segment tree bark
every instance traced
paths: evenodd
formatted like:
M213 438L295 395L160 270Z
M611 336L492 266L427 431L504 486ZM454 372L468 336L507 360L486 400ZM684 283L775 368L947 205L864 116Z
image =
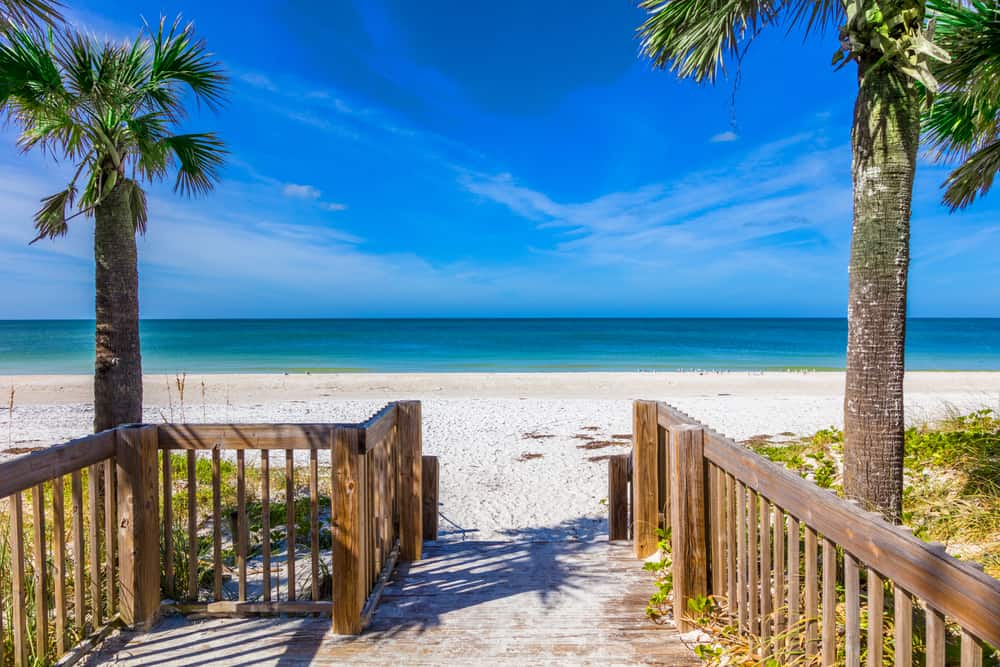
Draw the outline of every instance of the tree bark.
M900 520L902 502L904 439L903 388L911 202L919 135L919 98L913 82L886 63L875 67L876 56L859 63L859 88L852 131L854 212L849 281L847 367L845 398L844 493L894 521Z
M118 184L95 209L96 321L96 353L94 390L95 410L94 429L99 431L127 423L142 422L142 379L139 328L137 251L127 186Z

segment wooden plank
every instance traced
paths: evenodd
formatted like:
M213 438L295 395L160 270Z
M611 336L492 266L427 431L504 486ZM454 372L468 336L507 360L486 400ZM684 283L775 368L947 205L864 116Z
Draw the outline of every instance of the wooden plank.
M262 515L262 578L263 598L264 602L271 602L271 531L270 522L270 471L269 460L270 452L263 449L260 453L261 459L261 470L262 484L261 493Z
M78 470L71 473L71 498L73 558L74 627L77 635L82 635L84 630L86 613L85 602L85 591L86 585L84 571L84 565L86 557L84 547L84 515L82 481L82 473Z
M319 501L318 478L318 452L314 448L310 453L310 536L311 558L311 599L315 601L319 600L320 583L319 578Z
M726 527L727 531L726 542L727 605L731 623L737 619L737 541L736 534L737 528L735 479L730 475L724 473L726 485Z
M105 576L107 615L110 619L118 613L118 579L116 571L117 560L116 553L116 536L118 532L116 498L116 462L114 458L110 458L102 464L104 479L103 497L104 505L104 536ZM126 427L120 427L116 430L116 448L121 429Z
M88 570L90 586L91 608L91 620L93 629L99 627L103 624L103 606L101 582L100 555L100 524L99 520L100 504L99 482L100 464L94 464L88 468L87 482L88 486Z
M759 593L759 549L758 542L757 493L751 490L748 493L747 522L748 539L747 556L748 613L748 628L751 635L760 636Z
M48 655L48 588L45 505L45 483L40 483L32 490L33 568L34 609L35 631L35 657L43 657Z
M64 476L58 476L53 482L53 520L52 524L53 550L52 555L53 577L53 593L55 632L55 647L57 656L61 656L67 650L66 641L67 620L66 600L67 562L65 520L65 480Z
M737 480L736 485L737 549L738 554L737 563L737 597L738 626L743 634L750 631L747 603L749 590L747 582L748 571L747 558L747 540L746 507L747 499L745 486Z
M629 455L625 454L611 456L608 461L608 505L609 517L608 522L609 540L628 540L628 475Z
M87 436L11 459L0 464L0 499L30 489L38 484L98 463L111 456L114 450L114 431L104 431L97 434Z
M325 448L333 431L337 428L338 424L163 424L159 426L160 449L210 450L215 447L225 450L247 449L256 450L304 450Z
M657 443L657 404L650 401L634 401L633 409L632 489L633 493L632 516L633 544L636 558L644 559L656 552L658 540L659 515L658 500L659 491Z
M845 649L845 667L860 667L861 649L860 604L860 581L858 561L850 554L845 552L844 563Z
M961 636L961 667L982 667L983 663L983 648L977 637L962 629Z
M776 465L737 443L706 428L705 457L743 481L750 488L767 493L768 497L805 523L935 608L940 610L986 642L1000 646L1000 581L988 576L968 563L952 558L942 549L931 547L911 534L818 487L794 473ZM660 421L691 423L692 419L661 402L658 413Z
M420 401L404 401L397 403L397 426L399 435L400 497L400 558L405 561L416 561L422 557L423 519L422 494L422 414Z
M223 589L222 585L223 581L222 542L221 488L221 453L218 447L212 449L212 513L213 535L213 600L218 601L222 600Z
M703 434L700 428L686 425L679 425L669 428L671 475L671 524L674 612L674 620L681 632L687 632L696 628L688 619L688 604L691 599L706 596L708 592L708 542L706 534L706 513L705 462L703 456Z
M810 657L818 655L819 651L818 636L819 621L818 612L818 573L817 550L817 533L807 525L805 529L804 546L805 555L804 580L804 603L806 623L806 655Z
M385 440L391 436L397 424L397 403L389 403L364 422L358 425L362 430L359 452L364 453L373 449Z
M245 457L245 451L241 449L236 451L237 463L237 544L236 553L238 577L238 601L245 601L247 597L247 564L248 542L248 526L246 500Z
M197 601L199 594L198 567L199 556L197 530L197 462L195 450L188 450L187 455L187 477L186 481L187 493L187 531L188 553L187 592L188 599Z
M800 621L800 599L801 591L800 568L800 534L799 523L793 516L788 515L787 557L788 579L786 602L787 627L793 627Z
M899 667L912 667L912 651L913 647L912 628L912 599L909 593L897 585L894 585L894 666Z
M709 566L711 574L711 594L720 597L725 594L725 566L724 543L725 532L724 509L724 479L721 469L713 465L705 465L709 486L708 492L710 517L709 522L710 549Z
M868 568L867 576L868 612L867 647L867 667L881 667L883 663L884 600L884 583L882 578L873 568Z
M773 553L772 557L773 569L773 595L772 602L774 631L776 635L781 633L785 630L783 608L785 604L785 532L786 524L784 512L776 504L773 509L774 513L773 530Z
M837 635L836 612L838 597L836 585L837 581L837 556L836 545L824 536L822 544L822 634L821 644L822 658L822 664L826 666L835 664L837 650L836 639Z
M14 664L20 667L27 664L28 652L27 622L26 615L27 602L26 598L24 534L22 494L16 491L10 498L10 552L12 572L11 577L11 612L12 622L11 626Z
M117 469L117 513L120 519L117 533L121 594L120 615L125 624L131 627L147 630L153 625L159 611L160 597L160 561L159 546L160 524L158 507L157 426L121 427L117 433L116 465Z
M331 444L333 533L333 598L336 603L333 609L333 632L337 634L359 634L361 630L361 614L365 597L363 586L363 565L360 560L361 547L360 460L362 456L358 452L359 432L355 429L344 428L336 430Z
M176 595L175 565L173 511L172 455L170 450L162 450L162 470L163 496L162 505L163 527L163 541L165 558L164 565L164 593L171 598Z
M334 606L331 601L313 601L309 600L261 602L257 601L240 601L225 600L216 602L194 603L177 603L170 607L183 614L216 615L247 615L251 614L260 615L305 614L331 615Z
M772 565L771 527L770 522L771 513L770 504L764 496L759 496L760 565L760 611L761 615L760 632L762 638L767 639L771 636L772 608L773 597L771 585Z
M438 457L423 455L422 460L422 483L423 521L424 541L435 541L438 537L438 518L439 464ZM623 497L626 503L626 515L623 522L619 516L618 532L623 536L614 539L627 539L627 499ZM625 455L619 455L618 466L623 477L627 463ZM627 479L620 491L624 497L627 492ZM609 486L611 477L610 467L614 465L609 459ZM389 521L391 526L391 515Z
M926 667L945 667L946 661L946 646L945 619L943 613L929 606L925 606L926 634L926 650L925 663Z
M294 454L293 449L286 449L285 454L285 494L286 516L286 553L287 601L296 601L296 575L295 571L296 561L295 491Z

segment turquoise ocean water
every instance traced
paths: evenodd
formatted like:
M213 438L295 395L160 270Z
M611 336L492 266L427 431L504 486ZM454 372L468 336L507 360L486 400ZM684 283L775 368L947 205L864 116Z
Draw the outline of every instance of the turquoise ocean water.
M765 370L794 368L843 369L847 321L838 319L353 319L261 320L145 320L141 324L144 370L151 373L193 372L218 373L357 371L401 372L514 371L618 371L696 369ZM0 374L89 373L93 363L93 321L0 321ZM910 370L1000 370L1000 319L912 319L908 326L907 365Z

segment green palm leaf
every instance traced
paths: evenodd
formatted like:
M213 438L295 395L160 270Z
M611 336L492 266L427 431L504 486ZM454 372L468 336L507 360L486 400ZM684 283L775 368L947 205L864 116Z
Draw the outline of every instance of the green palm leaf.
M48 0L3 0L0 4L0 30L6 30L15 25L37 28L45 24L52 25L64 20L58 9L62 4Z
M178 20L167 30L163 20L155 33L147 28L135 40L125 43L100 42L91 36L70 30L48 35L22 26L12 27L0 45L0 109L20 131L18 143L23 150L39 149L73 162L78 167L66 190L45 199L35 219L37 239L63 235L72 216L67 211L77 205L79 214L91 215L110 193L122 190L131 207L134 230L143 233L149 220L143 183L164 179L172 169L176 172L175 190L184 195L204 194L218 181L227 153L223 141L214 133L175 133L184 111L184 88L214 108L224 99L226 76L194 36L192 24L181 28ZM77 198L77 180L84 180Z
M935 41L951 55L950 62L937 63L933 71L944 88L931 109L924 114L923 123L925 141L938 161L947 164L963 163L946 179L944 201L952 210L965 207L989 190L1000 164L1000 30L1000 5L974 0L967 5L944 0L929 0L928 7L935 19L937 28Z

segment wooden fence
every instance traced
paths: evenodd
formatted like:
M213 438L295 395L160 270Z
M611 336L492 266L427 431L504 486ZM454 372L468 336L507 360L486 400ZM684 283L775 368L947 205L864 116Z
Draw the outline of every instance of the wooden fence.
M164 600L180 611L219 614L313 613L331 615L334 633L358 634L366 624L396 559L419 560L424 539L436 539L436 525L424 527L423 493L437 497L437 460L422 455L420 402L391 403L362 424L177 424L124 426L0 463L0 512L10 517L8 531L0 531L0 564L10 561L10 573L0 570L0 610L10 608L8 625L0 612L0 665L51 661L100 636L112 622L145 629L155 621ZM308 542L308 584L300 587L295 544ZM283 489L284 527L272 525L272 503L282 490L271 485L276 478ZM222 516L222 497L235 491L233 516ZM274 563L274 533L285 552L283 563ZM308 541L296 535L301 513L306 516ZM424 492L423 469L432 470L434 488ZM224 571L235 569L235 590L225 585ZM321 477L321 452L329 456L328 472ZM251 512L258 530L250 531ZM251 531L258 538L251 549Z
M983 664L983 642L1000 647L1000 582L973 565L948 556L941 545L924 543L903 527L896 526L748 450L666 404L647 401L634 402L634 447L629 465L613 461L615 479L631 481L631 495L623 496L621 480L611 486L611 514L627 514L637 558L645 558L656 551L657 529L670 528L671 538L675 615L682 630L690 629L688 599L710 595L723 604L726 614L741 634L754 638L779 664L816 661L823 665L844 664L851 667L882 665L884 660L907 667L915 662L940 667L948 663L971 667Z

